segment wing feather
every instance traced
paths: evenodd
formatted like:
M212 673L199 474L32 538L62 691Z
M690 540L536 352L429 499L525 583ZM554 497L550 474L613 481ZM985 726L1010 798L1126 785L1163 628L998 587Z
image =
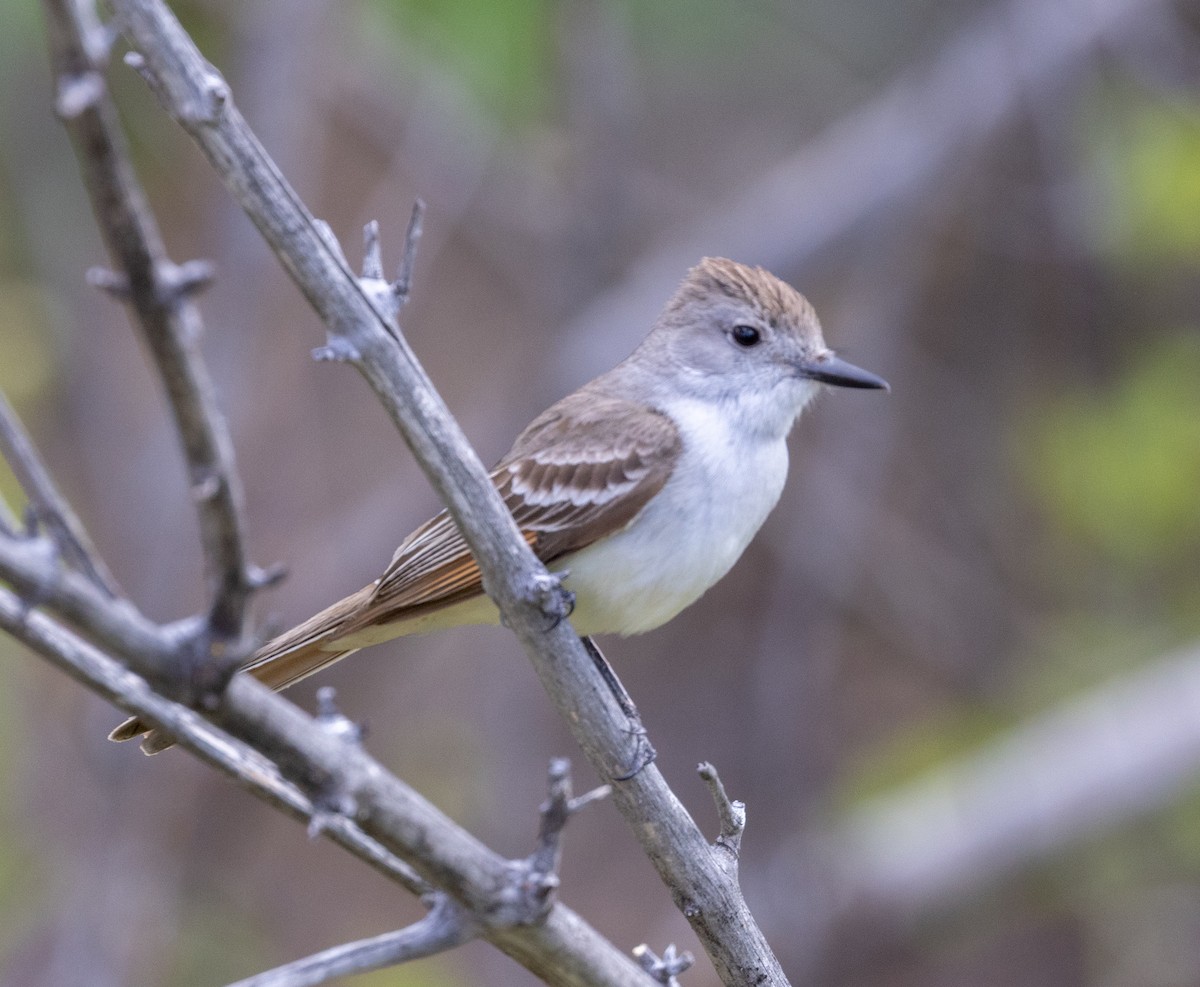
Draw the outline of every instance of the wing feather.
M548 563L625 527L668 480L682 446L678 431L669 418L617 398L592 393L584 403L576 394L570 406L556 405L534 421L518 439L510 453L491 471L491 478L529 544L542 561ZM452 603L483 591L479 569L456 526L444 511L413 532L401 545L366 603L339 631L339 636L370 625L400 619L414 610Z
M627 526L669 479L682 447L676 426L665 416L603 393L591 385L543 413L524 431L508 454L490 475L529 545L543 562L549 563ZM336 661L362 646L354 642L339 648L340 641L365 628L402 622L471 598L483 592L479 569L454 523L444 511L406 537L379 580L335 604L267 644L246 664L246 670L278 690ZM134 717L114 730L110 739L125 740L150 731L142 749L151 754L170 746L173 741Z

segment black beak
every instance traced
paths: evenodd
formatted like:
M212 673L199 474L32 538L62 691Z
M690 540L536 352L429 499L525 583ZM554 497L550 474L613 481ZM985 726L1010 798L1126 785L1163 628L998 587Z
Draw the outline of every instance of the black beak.
M810 379L833 386L890 391L890 387L886 381L875 375L835 356L831 353L811 361L799 364L798 369L801 375Z

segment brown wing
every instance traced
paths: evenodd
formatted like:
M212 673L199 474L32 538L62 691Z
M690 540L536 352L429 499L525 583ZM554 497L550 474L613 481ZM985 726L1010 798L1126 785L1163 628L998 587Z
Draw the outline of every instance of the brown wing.
M619 399L581 391L545 412L522 433L511 451L490 475L521 531L539 558L548 563L625 527L666 482L680 453L681 441L672 420ZM340 631L347 634L365 626L392 621L430 607L442 606L483 592L480 571L456 526L444 511L408 536L398 549L367 604Z
M550 562L627 526L670 477L682 445L677 431L667 417L585 389L546 411L527 428L490 476L528 542L543 562ZM392 623L468 599L482 592L480 571L455 525L444 511L406 537L380 580L335 604L267 644L246 664L246 670L278 690L355 651L329 645L365 627ZM150 731L142 750L155 754L174 742L133 717L111 733L110 740L126 740Z

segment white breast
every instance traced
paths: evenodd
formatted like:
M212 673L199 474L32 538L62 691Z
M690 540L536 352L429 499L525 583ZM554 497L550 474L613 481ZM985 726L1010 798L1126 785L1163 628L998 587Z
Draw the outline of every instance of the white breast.
M563 560L562 567L571 571L565 585L577 594L576 609L571 621L580 633L639 633L661 625L694 601L732 567L780 497L787 473L787 451L784 437L751 432L731 426L728 409L682 398L664 409L678 425L683 441L682 455L669 480L626 529Z

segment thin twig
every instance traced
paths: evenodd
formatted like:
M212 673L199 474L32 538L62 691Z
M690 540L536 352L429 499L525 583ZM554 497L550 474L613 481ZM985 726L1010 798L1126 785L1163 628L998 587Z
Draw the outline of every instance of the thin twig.
M678 976L693 965L694 958L689 951L678 951L673 943L667 946L661 958L654 953L644 942L633 950L633 954L644 970L666 987L679 987Z
M540 822L537 847L528 859L531 868L546 874L556 873L561 859L561 836L569 819L588 805L611 795L611 785L602 785L578 797L572 797L572 785L569 760L565 758L553 758L549 764L547 787L547 799L540 808Z
M355 278L342 252L304 206L242 118L228 86L160 0L112 0L122 28L136 50L138 66L160 100L198 144L325 323L332 342L324 351L347 359L366 377L454 518L483 573L484 586L530 657L541 682L599 776L613 782L614 800L699 937L724 984L786 985L787 979L732 876L653 763L629 774L641 747L629 733L627 717L594 670L593 664L566 620L546 621L547 606L562 599L562 588L529 549L471 447L400 334L392 313L371 298L370 287Z
M334 979L393 966L453 949L478 936L481 928L464 911L444 895L438 895L428 914L416 923L396 931L332 948L238 982L228 987L314 987Z
M425 205L419 197L414 203L404 242L405 246L403 257L394 285L394 290L402 305L406 302L410 294L415 267L418 244L422 234Z
M118 285L137 315L137 323L161 377L182 444L198 516L211 587L208 631L219 641L240 641L245 633L249 595L279 575L260 571L249 563L245 547L241 483L236 470L231 437L198 345L203 323L191 297L211 279L211 266L201 261L176 266L168 258L154 218L132 168L116 114L101 73L107 54L107 36L96 18L93 0L43 0L58 91L57 107L75 147L82 174L102 236L121 274L100 277L110 287Z
M741 842L746 823L746 808L743 802L729 799L715 767L710 762L702 762L696 770L709 789L717 809L720 823L720 831L716 842L730 851L735 862L740 852Z
M61 494L7 399L0 392L0 451L29 499L37 524L45 528L67 560L111 598L121 595L118 584L95 549L81 521ZM5 517L0 518L9 534L16 535L18 529L15 522L10 525Z

